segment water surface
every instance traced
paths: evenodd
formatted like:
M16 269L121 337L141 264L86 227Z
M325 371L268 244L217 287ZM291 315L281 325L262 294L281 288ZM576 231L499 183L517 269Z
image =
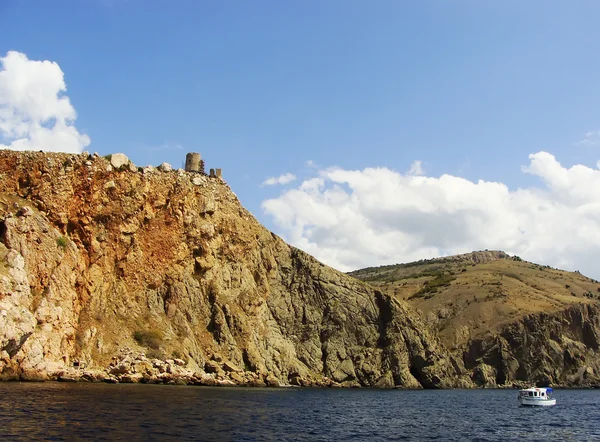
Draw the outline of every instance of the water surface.
M122 384L0 383L0 440L111 440L287 441L357 441L366 440L381 441L396 440L419 441L500 441L509 440L600 441L600 390L555 390L557 406L544 408L518 407L516 390L434 390L302 389L210 388L204 387Z

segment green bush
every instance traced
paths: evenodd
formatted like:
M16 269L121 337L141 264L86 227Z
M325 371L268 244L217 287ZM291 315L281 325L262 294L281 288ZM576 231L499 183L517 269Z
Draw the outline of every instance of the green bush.
M160 332L153 330L136 330L133 334L133 338L139 345L147 347L155 350L159 349L162 339Z
M66 248L68 241L66 237L65 236L61 236L56 240L57 246L58 246L64 249Z
M409 297L409 299L425 297L425 299L430 299L440 288L448 286L448 285L457 278L455 276L441 273L438 273L434 279L425 283L424 287ZM424 296L430 294L432 295L427 297Z

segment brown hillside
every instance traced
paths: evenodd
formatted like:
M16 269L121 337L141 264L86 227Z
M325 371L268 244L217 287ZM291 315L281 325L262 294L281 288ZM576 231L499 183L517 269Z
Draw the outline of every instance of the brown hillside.
M539 385L598 385L600 377L600 283L575 272L568 272L528 262L497 251L485 251L405 264L358 270L350 274L368 282L394 298L404 300L422 312L428 324L437 329L441 340L463 363L476 385L490 387L501 385L522 385L533 382Z
M555 313L575 304L596 304L600 298L600 283L577 272L569 272L525 261L498 251L480 251L466 254L405 264L362 269L349 274L369 283L392 296L405 301L423 313L430 324L435 324L442 342L451 348L457 348L472 338L479 338L488 333L497 331L503 326L531 314L544 313Z

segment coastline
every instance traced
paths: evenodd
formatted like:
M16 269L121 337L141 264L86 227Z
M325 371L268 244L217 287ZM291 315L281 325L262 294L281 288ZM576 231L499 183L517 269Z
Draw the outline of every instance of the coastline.
M395 386L362 385L356 381L340 383L325 376L302 376L298 374L290 377L289 382L283 382L271 373L260 373L241 370L223 359L206 361L203 369L191 370L183 359L164 359L149 358L142 352L135 352L128 348L123 348L119 356L114 356L107 367L71 367L50 372L40 371L32 373L15 373L2 376L0 382L51 382L166 385L253 388L329 388L393 390L393 389L412 390L434 389L441 390L465 390L522 389L536 385L525 381L514 381L510 383L493 386L478 386L474 384L455 387L438 388ZM600 385L596 384L570 385L564 384L543 385L557 389L600 389Z

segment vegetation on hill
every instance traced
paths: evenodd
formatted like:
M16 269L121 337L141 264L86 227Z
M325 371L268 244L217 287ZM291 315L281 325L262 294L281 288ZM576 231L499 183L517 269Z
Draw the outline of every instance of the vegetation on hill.
M600 283L577 272L569 272L525 261L520 258L498 251L483 251L467 254L420 261L410 263L360 269L349 274L370 284L393 297L406 301L421 312L431 324L435 324L443 342L451 348L456 348L473 338L479 337L500 327L531 314L556 312L575 304L600 303Z

